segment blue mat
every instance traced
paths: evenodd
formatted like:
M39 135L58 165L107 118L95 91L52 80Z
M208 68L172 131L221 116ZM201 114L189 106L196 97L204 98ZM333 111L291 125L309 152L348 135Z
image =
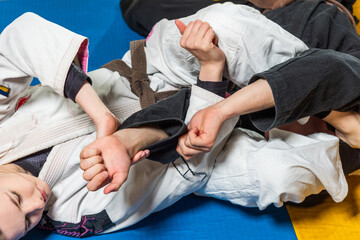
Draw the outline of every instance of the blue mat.
M240 207L218 200L191 195L184 198L169 208L150 216L132 227L110 234L93 237L89 239L202 239L287 239L297 239L285 207L279 208L271 207L264 211ZM29 11L36 13L51 21L61 25L71 30L88 37L90 41L89 49L90 51L89 70L93 70L114 59L122 57L129 47L129 41L143 38L127 27L122 18L119 6L119 0L14 0L0 0L0 29L2 29L22 13ZM54 239L59 240L70 238L51 233L43 232L36 229L23 239Z

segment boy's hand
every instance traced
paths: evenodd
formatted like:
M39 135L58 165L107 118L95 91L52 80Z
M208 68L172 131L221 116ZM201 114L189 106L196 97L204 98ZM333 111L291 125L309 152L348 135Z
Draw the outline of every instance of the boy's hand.
M202 22L201 20L197 20L194 22L190 22L187 26L179 20L175 20L175 23L179 30L182 35L180 42L181 47L187 50L196 57L199 61L201 65L201 73L204 73L208 75L199 78L209 81L215 77L217 82L219 78L218 74L222 75L222 72L226 58L224 52L220 48L216 46L218 41L214 31L207 22Z
M186 49L198 59L201 65L199 79L205 81L222 82L222 74L226 58L224 53L217 45L218 40L213 29L212 29L208 23L197 20L194 22L190 22L187 26L179 20L174 20L182 36L180 43L181 46ZM221 116L215 107L210 106L196 113L191 119L188 127L189 131L188 133L180 137L178 143L176 150L183 158L187 160L201 153L211 151L215 142L218 133L222 124L225 120Z
M215 143L216 138L221 127L223 123L226 119L222 118L220 113L213 105L199 111L192 117L188 126L189 132L179 138L177 147L177 151L184 159L188 160L198 154L211 151Z
M95 191L105 186L104 193L107 194L114 191L117 191L126 180L130 169L131 165L143 159L149 155L148 150L138 152L131 160L130 158L127 149L116 136L112 135L98 139L83 149L80 154L80 168L84 170L83 177L88 182L87 187L90 191Z

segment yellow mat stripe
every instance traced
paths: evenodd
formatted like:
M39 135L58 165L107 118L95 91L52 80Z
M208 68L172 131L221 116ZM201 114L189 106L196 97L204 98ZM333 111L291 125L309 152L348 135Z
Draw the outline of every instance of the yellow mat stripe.
M332 240L339 240L360 239L360 175L355 174L355 175L348 176L349 194L343 202L339 203L334 203L329 195L327 195L320 197L302 205L288 205L286 206L292 222L298 240L317 240L321 239Z
M358 171L357 173L347 177L349 188L349 194L343 202L335 204L329 195L321 196L313 199L302 205L288 205L286 206L294 228L298 240L345 240L360 239L360 172ZM357 17L360 21L360 0L357 0L353 6L353 15ZM356 27L358 33L360 34L360 23L358 23Z
M358 20L360 20L360 1L358 0L354 3L353 8L353 15L357 17ZM360 34L360 22L359 22L356 27L358 33Z

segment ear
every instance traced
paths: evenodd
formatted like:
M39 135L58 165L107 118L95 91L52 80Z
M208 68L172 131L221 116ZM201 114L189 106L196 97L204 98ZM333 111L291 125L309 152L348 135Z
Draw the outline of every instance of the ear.
M179 30L179 31L182 36L186 28L186 26L183 22L178 19L176 19L175 22L176 25Z

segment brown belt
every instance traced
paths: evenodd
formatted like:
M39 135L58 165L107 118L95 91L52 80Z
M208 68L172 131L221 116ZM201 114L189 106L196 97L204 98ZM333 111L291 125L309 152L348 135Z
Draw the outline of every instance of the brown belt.
M156 93L150 88L150 82L148 78L147 72L146 57L144 49L145 44L145 40L139 40L130 42L130 47L132 68L128 66L125 62L119 59L114 60L102 66L101 68L106 68L113 71L117 71L123 77L127 78L130 83L131 91L140 98L140 102L141 108L146 108L146 107L170 96L176 93L178 90L160 92Z

